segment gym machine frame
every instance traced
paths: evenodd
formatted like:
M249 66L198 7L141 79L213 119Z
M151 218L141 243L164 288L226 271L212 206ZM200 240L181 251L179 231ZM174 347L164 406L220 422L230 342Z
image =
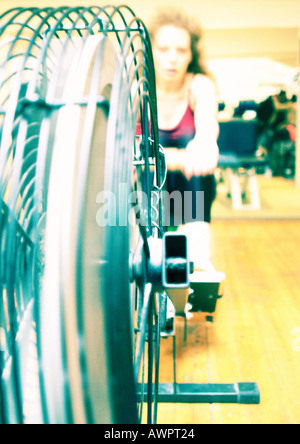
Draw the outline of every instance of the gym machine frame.
M193 278L185 236L164 232L161 196L167 175L163 148L159 146L154 67L148 30L127 6L69 8L16 8L0 16L0 138L0 240L1 244L0 343L0 423L138 423L144 420L143 407L146 401L148 423L156 423L158 402L222 402L254 404L259 402L259 392L256 383L228 384L178 384L176 380L176 346L174 337L174 384L159 384L160 336L167 323L167 301L170 297L181 313L192 287L194 304L208 312L214 312L218 292L209 304L202 285ZM128 193L136 196L128 208ZM36 391L32 398L33 384ZM120 192L120 183L125 193Z

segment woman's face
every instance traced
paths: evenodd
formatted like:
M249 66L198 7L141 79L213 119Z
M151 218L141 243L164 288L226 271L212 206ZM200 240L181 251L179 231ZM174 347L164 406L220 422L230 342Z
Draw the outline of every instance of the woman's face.
M171 81L179 81L183 79L187 72L188 66L192 60L191 39L189 32L182 28L171 25L165 25L157 30L153 43L153 51L156 73L158 80Z

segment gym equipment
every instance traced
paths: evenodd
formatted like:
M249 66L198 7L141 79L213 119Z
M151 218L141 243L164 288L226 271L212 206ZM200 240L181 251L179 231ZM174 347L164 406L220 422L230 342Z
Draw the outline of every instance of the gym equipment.
M180 294L188 295L190 283L190 268L185 236L163 233L161 196L166 176L164 152L158 141L155 78L150 40L143 22L127 7L16 8L0 16L0 240L1 244L0 265L1 274L0 301L0 422L7 424L138 423L145 420L149 423L156 423L158 402L163 388L159 383L159 357L161 332L166 326L168 293L183 306Z
M227 183L228 191L228 196L232 198L232 206L234 210L257 210L261 209L259 190L256 173L256 168L265 168L268 164L268 159L258 151L258 123L257 119L246 120L240 117L235 117L231 119L219 122L220 133L218 140L220 151L219 167L223 170L224 179Z

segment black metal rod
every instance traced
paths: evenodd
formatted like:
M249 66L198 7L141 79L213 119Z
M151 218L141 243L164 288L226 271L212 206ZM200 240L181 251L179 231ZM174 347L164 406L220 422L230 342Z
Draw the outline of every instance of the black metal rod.
M137 349L137 354L135 362L135 380L138 381L140 369L142 354L143 356L143 351L146 335L146 331L148 319L150 303L152 291L152 284L147 284L144 291L144 301L142 310L140 326L139 328L140 332L138 344Z
M158 402L163 403L207 403L211 404L216 403L255 405L260 404L260 394L259 389L256 383L217 384L176 384L176 392L173 383L160 383L159 386ZM147 389L146 387L145 393L147 393Z
M152 424L153 419L152 414L153 390L153 298L151 298L150 303L148 317L148 379L147 390L148 388L147 399L148 406L147 415L147 420L148 424Z
M155 353L155 374L154 397L153 420L154 425L155 424L157 423L158 405L159 382L159 377L160 355L160 340L161 336L160 331L161 319L162 305L162 301L160 295L157 295L158 300L157 303L158 307L158 312L156 316L156 327L155 338L156 342Z

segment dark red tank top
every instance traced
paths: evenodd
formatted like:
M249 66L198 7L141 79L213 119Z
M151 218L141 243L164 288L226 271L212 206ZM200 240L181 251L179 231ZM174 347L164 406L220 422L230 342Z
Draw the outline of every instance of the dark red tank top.
M165 148L171 147L174 148L186 148L187 144L195 137L196 131L194 119L194 113L189 104L183 117L177 126L171 130L167 130L159 129L159 134L160 144Z

